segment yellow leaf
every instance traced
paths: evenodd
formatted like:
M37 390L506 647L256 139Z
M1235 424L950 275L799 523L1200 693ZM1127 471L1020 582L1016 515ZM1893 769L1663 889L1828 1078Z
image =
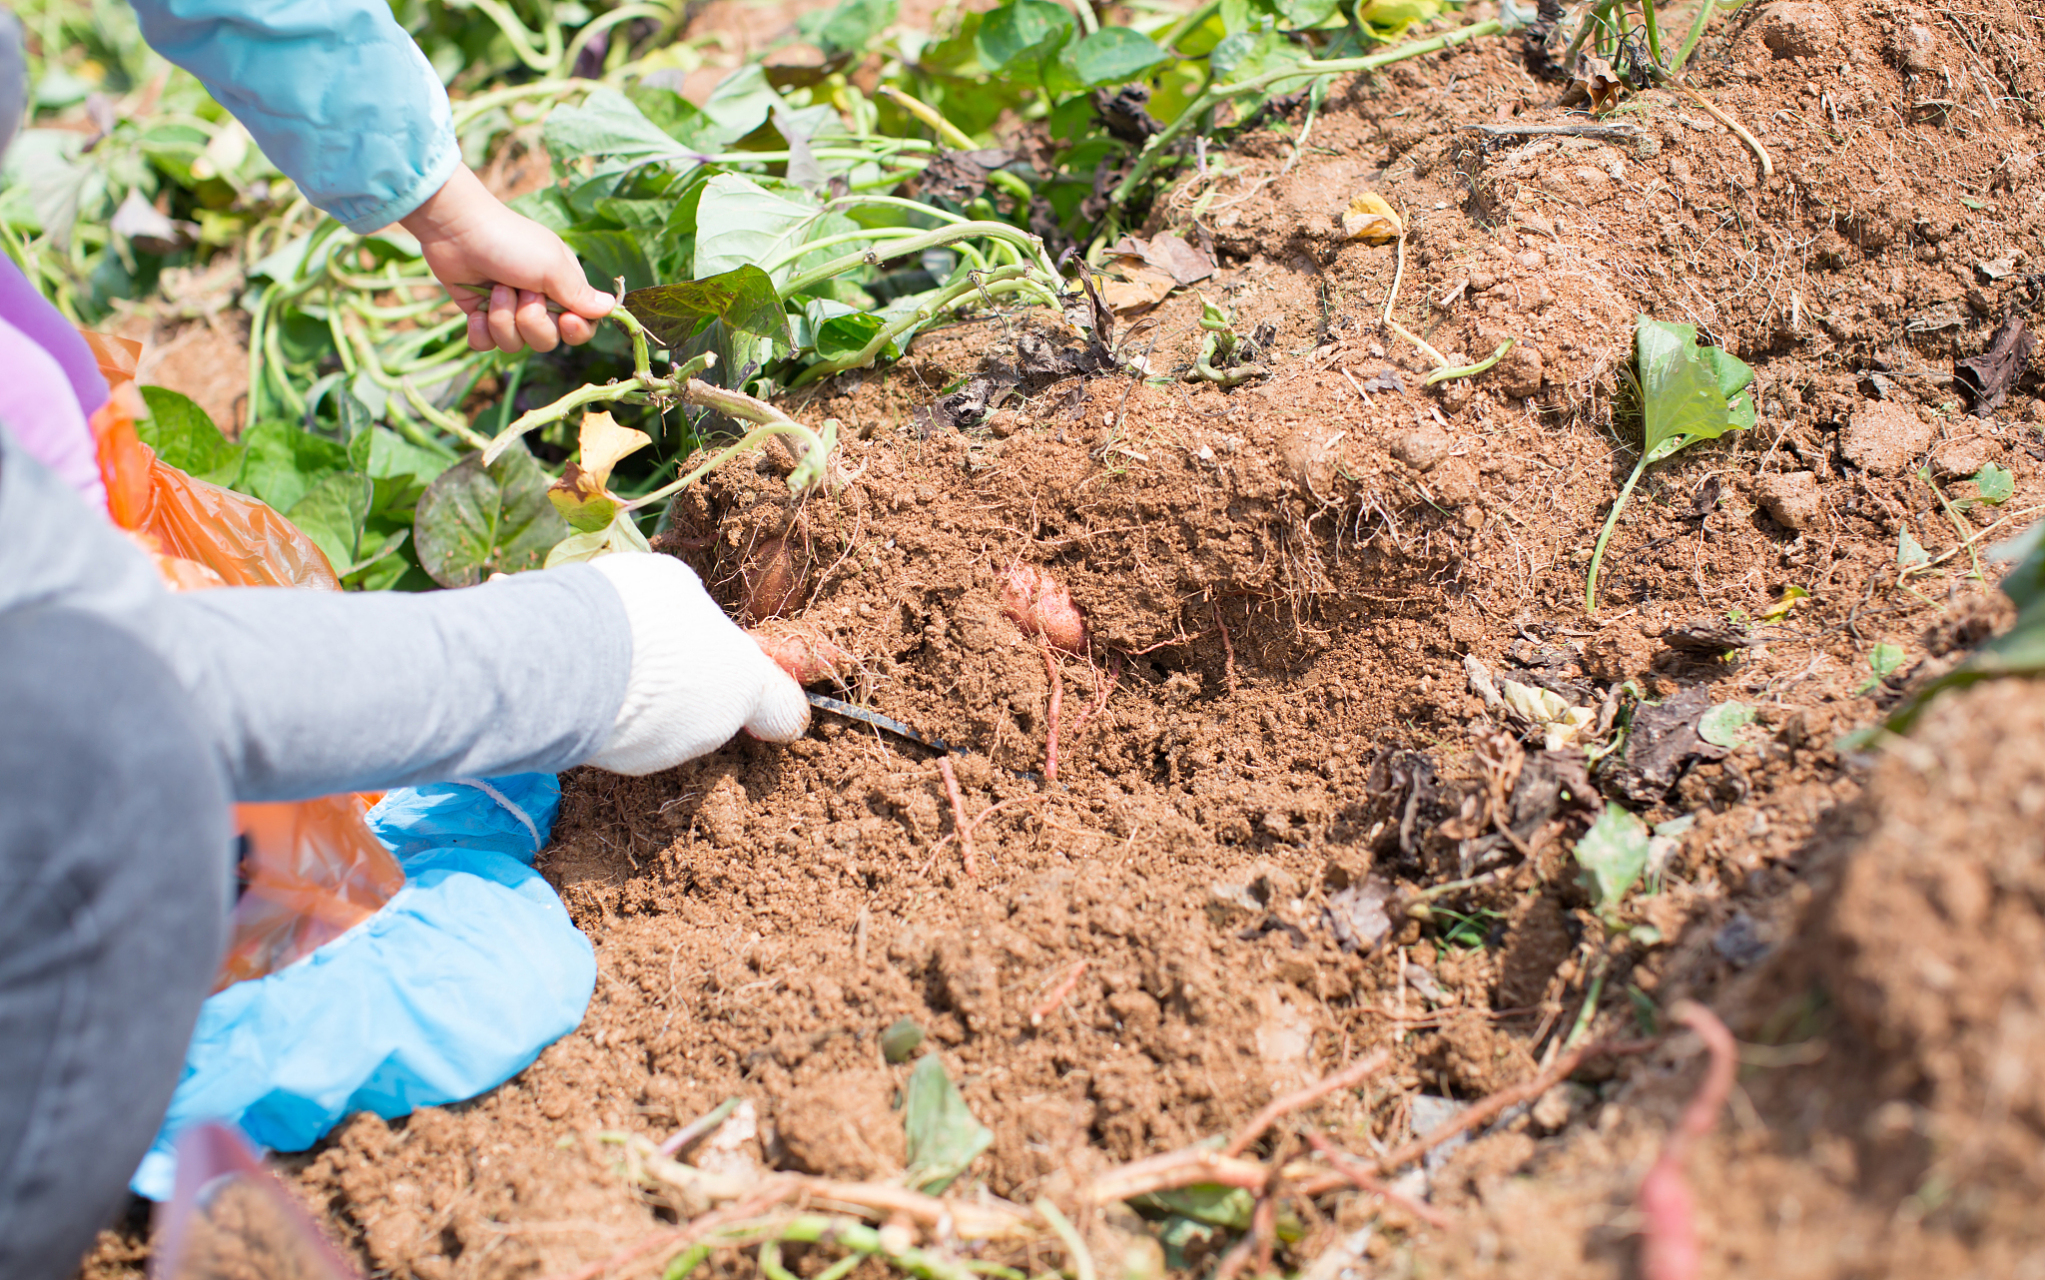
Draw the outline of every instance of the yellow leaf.
M1387 201L1374 192L1364 192L1353 199L1343 214L1343 230L1345 238L1372 244L1387 244L1403 236L1403 225L1399 217Z
M1413 24L1431 20L1440 14L1442 7L1440 0L1367 0L1357 8L1357 19L1387 37L1395 37Z
M1811 593L1802 587L1794 585L1787 587L1780 599L1760 614L1760 620L1770 623L1781 622L1800 602L1811 598Z
M565 466L564 474L549 487L548 497L566 522L579 532L593 532L608 527L622 505L607 490L602 480L574 463Z
M619 461L651 443L651 438L643 432L620 426L608 412L591 411L585 414L582 420L579 439L580 469L592 479L599 492L606 487L612 470Z

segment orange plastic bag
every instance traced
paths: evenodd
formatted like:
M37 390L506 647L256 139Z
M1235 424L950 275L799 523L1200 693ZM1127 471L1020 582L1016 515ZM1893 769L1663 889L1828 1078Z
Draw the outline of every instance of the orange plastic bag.
M136 432L135 419L147 413L133 382L119 384L92 422L111 517L118 526L141 538L158 557L187 561L213 576L182 582L173 575L192 572L183 566L166 572L176 585L299 586L339 590L339 581L318 546L273 509L258 500L200 480L162 462Z
M233 936L214 989L279 970L370 917L404 885L403 873L363 820L363 807L349 796L331 796L304 802L237 805L236 816L246 842L243 864L246 885L235 908Z
M85 333L113 390L110 399L91 419L112 520L155 556L159 570L175 590L224 586L289 586L339 590L339 582L319 547L281 515L259 500L201 481L162 462L140 438L135 423L147 411L132 379L140 345L124 339ZM404 875L392 855L373 837L362 817L373 797L332 796L304 802L236 806L236 820L246 842L241 874L246 885L234 909L230 945L214 990L281 969L369 918L403 887Z

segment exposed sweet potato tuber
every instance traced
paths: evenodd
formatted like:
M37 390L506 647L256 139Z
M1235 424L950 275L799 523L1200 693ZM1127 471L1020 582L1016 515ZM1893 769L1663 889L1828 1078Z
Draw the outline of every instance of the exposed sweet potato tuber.
M748 632L767 656L804 686L823 683L843 684L850 681L858 670L858 662L851 653L830 639L814 625L789 622L775 622Z
M1692 1029L1703 1039L1711 1057L1707 1072L1675 1129L1669 1134L1660 1157L1643 1180L1637 1192L1636 1207L1643 1221L1640 1271L1645 1280L1693 1280L1700 1273L1702 1252L1694 1217L1694 1202L1683 1171L1683 1162L1692 1144L1710 1133L1735 1081L1738 1066L1736 1041L1718 1017L1706 1007L1687 1000L1678 1002L1670 1011L1675 1021Z
M758 623L780 616L796 604L802 585L795 549L786 538L775 537L763 540L756 545L740 571L745 594L740 604L742 620Z
M1002 585L1002 605L1004 614L1017 624L1026 635L1065 653L1082 654L1087 647L1087 629L1083 615L1064 586L1049 573L1036 567L1017 563L1006 572Z

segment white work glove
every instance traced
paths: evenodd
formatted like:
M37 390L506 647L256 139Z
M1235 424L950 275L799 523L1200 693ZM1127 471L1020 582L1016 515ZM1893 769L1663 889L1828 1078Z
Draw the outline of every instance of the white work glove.
M619 774L644 775L667 769L722 746L742 728L767 741L790 742L808 730L809 706L801 687L763 653L758 644L723 613L688 566L663 554L623 553L600 556L590 564L610 581L623 602L631 631L632 655L628 687L609 740L587 763Z

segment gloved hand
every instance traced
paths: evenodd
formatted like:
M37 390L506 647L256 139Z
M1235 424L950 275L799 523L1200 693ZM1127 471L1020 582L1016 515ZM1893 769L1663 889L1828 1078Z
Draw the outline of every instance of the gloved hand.
M620 553L602 556L589 563L609 580L622 599L631 628L632 656L627 688L611 737L588 764L629 776L653 773L716 749L743 728L768 741L790 742L807 731L810 707L799 685L764 654L758 644L721 611L690 567L663 554Z
M615 306L615 299L590 285L575 255L555 233L513 211L492 195L472 172L462 165L437 193L400 221L420 241L424 260L468 318L468 340L472 350L518 351L529 345L538 352L552 351L561 342L577 345L590 341L598 321ZM547 309L550 299L566 309L558 318Z

